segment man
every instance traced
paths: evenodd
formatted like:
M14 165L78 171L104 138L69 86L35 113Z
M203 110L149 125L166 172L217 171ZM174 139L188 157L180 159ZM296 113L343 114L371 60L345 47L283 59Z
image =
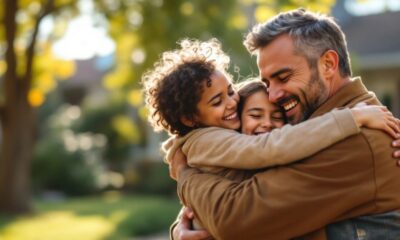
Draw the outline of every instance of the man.
M306 239L400 239L400 190L400 172L394 166L390 137L381 131L363 129L361 134L348 138L300 162L259 172L250 179L242 182L228 180L216 175L203 173L186 165L184 156L177 154L173 163L173 169L178 179L178 192L184 204L192 209L207 230L217 239L289 239L299 237ZM331 18L300 9L280 14L270 21L257 26L248 34L245 44L249 51L257 55L257 62L262 80L269 86L269 100L279 105L285 110L290 123L294 124L323 114L335 108L351 107L360 102L371 104L380 104L375 96L367 91L359 78L352 78L347 48L343 32ZM187 238L187 215L183 214L183 220L174 229L175 236L180 235ZM207 236L204 231L190 233L200 235ZM320 230L329 224L338 222L327 227L326 231Z

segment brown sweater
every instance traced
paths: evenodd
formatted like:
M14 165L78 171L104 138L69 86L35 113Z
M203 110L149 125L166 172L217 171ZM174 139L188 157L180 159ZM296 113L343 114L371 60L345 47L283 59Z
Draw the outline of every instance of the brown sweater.
M249 179L242 181L229 180L220 176L201 172L196 169L188 169L182 172L178 181L178 192L184 204L192 208L196 216L216 239L256 239L288 239L303 236L319 229L333 222L358 216L385 212L400 209L400 172L395 166L395 161L392 157L391 138L380 130L362 129L361 133L337 143L302 161L259 172ZM312 118L319 116L338 107L351 107L362 101L372 104L380 104L375 96L367 91L359 78L343 87L313 114ZM319 234L309 235L309 239L316 239Z

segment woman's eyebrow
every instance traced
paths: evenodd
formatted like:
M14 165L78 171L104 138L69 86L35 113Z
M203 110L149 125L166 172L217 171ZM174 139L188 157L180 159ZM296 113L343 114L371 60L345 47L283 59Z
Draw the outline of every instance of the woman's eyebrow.
M221 96L222 93L219 93L215 95L207 102L207 104L211 102L215 99Z

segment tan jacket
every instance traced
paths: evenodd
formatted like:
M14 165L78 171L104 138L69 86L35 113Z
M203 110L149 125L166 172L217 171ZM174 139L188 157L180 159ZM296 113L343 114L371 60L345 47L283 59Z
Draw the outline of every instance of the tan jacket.
M358 216L385 212L400 209L400 171L395 166L395 161L392 157L391 138L382 131L367 129L362 129L361 133L337 143L302 161L260 172L249 179L244 181L229 180L217 175L203 173L196 169L187 169L181 173L178 183L178 192L184 204L192 208L196 216L216 239L253 239L270 239L275 240L299 237L317 230L333 222ZM367 91L359 78L342 88L316 111L311 117L317 117L337 107L351 107L362 101L374 104L380 104L375 96ZM308 239L318 239L310 235Z
M295 125L287 125L280 129L275 129L269 133L258 135L245 135L233 130L215 127L211 127L194 130L183 137L173 137L169 139L164 143L162 148L166 155L166 161L170 162L177 149L181 148L183 152L187 157L189 166L199 168L204 172L209 172L223 175L225 168L244 169L257 169L290 163L307 157L349 136L359 133L360 131L349 108L340 110L334 110L314 119Z

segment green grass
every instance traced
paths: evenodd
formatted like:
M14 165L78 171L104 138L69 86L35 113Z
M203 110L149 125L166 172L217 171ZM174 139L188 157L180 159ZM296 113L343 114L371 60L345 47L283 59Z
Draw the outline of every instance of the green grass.
M135 236L154 234L164 231L168 231L169 226L175 218L179 210L180 206L178 200L151 196L125 196L112 192L99 197L91 197L71 199L63 202L51 203L39 201L34 203L36 210L34 214L15 218L8 218L0 216L0 239L3 240L65 240L98 240L103 239L107 240L134 239Z

